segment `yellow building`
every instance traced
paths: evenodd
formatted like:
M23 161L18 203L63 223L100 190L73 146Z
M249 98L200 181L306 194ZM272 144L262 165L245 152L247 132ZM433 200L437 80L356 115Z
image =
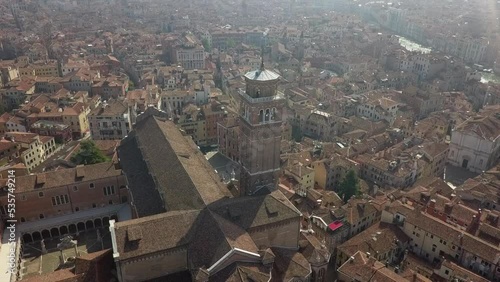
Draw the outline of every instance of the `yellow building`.
M296 184L291 187L300 195L306 195L309 190L314 188L315 171L311 167L300 162L295 161L285 169L285 176L291 177Z
M89 112L86 106L82 103L77 103L70 107L65 107L62 113L63 123L70 126L73 134L73 138L77 138L84 137L85 133L89 132L89 127L88 114Z
M21 159L28 170L30 171L37 166L42 163L45 159L45 154L44 145L40 139L40 136L34 133L14 132L9 132L5 136L20 145L20 153Z
M206 145L207 141L206 120L204 115L200 108L192 104L184 107L182 115L176 120L178 127L182 129L186 134L191 136L194 142L198 145Z
M43 76L58 77L59 75L59 69L57 61L53 60L48 60L50 61L42 61L34 62L33 65L34 70L36 76Z
M315 177L314 182L320 187L327 190L332 190L336 191L339 184L343 179L349 170L354 169L358 173L359 169L359 165L354 161L339 155L335 155L329 159L325 159L314 162L312 165L315 171Z

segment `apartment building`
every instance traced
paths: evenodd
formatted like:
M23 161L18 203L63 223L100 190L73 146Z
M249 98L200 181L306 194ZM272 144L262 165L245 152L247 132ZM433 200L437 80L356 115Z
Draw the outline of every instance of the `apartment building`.
M51 109L53 108L44 108L44 110L40 112L37 111L30 114L26 117L27 124L30 126L40 120L44 120L62 123L70 127L72 132L72 139L78 139L84 136L89 130L89 125L87 116L89 109L85 104L78 102L66 107Z
M10 139L10 141L17 143L20 147L20 156L22 161L28 170L29 172L44 161L46 157L45 147L46 139L42 140L40 136L36 134L32 133L10 132L6 134L6 138Z
M30 132L35 133L39 135L49 136L54 137L56 143L65 143L72 140L72 131L70 126L65 124L51 121L43 120L39 120L30 126Z
M315 179L314 177L315 184L324 189L338 191L338 186L344 178L348 171L352 169L359 173L359 164L354 161L350 159L337 154L336 154L329 158L313 162L312 166L315 171Z
M195 144L203 146L207 144L206 137L206 124L204 112L200 108L193 104L190 104L184 107L182 114L174 120L178 127L184 131L187 135L191 136Z
M35 84L33 81L23 80L12 80L0 90L0 95L2 104L5 108L9 110L14 109L25 102L35 91Z
M128 106L123 102L119 100L113 100L108 102L104 102L91 111L88 117L91 135L94 140L119 140L124 138L130 132L131 128L130 111Z
M413 253L431 263L439 263L443 261L443 257L447 256L454 259L460 265L492 281L498 281L500 278L500 264L498 254L500 250L498 246L467 232L433 217L433 216L423 212L420 206L413 207L397 202L382 212L382 222L397 224L406 235L410 237L411 243L408 249ZM475 218L482 217L479 213ZM474 218L470 221L474 222Z
M219 150L223 155L236 162L239 162L240 158L240 142L239 135L240 137L239 119L234 116L229 116L223 120L217 123L217 132L218 146Z
M378 222L345 242L338 246L335 260L335 264L338 268L341 266L359 251L369 255L378 261L390 264L399 263L400 258L404 253L410 243L410 238L396 226L391 223Z
M398 111L402 104L395 101L389 98L384 97L370 100L359 104L357 108L357 116L365 117L373 121L377 121L384 120L392 124L397 116Z
M287 179L287 181L290 185L293 190L298 194L304 196L306 195L308 191L314 188L315 171L310 165L302 163L298 161L293 161L284 168L284 175Z
M0 142L0 166L4 166L19 158L20 156L19 152L20 150L20 145L17 143L10 140L5 139L1 139Z
M91 91L92 95L100 95L102 100L116 99L119 97L125 97L126 92L128 89L128 78L120 78L112 76L111 77L107 77L94 80L91 87Z
M199 40L192 34L187 34L182 38L180 43L173 50L174 54L175 62L182 66L185 70L201 69L205 69L205 50L203 46Z

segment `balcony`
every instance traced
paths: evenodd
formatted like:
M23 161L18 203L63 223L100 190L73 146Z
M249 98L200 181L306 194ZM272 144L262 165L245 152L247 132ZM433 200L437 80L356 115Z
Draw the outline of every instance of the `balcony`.
M252 103L259 103L270 102L284 99L283 93L279 92L277 92L277 95L268 97L254 98L253 98L246 94L245 90L239 88L238 93L248 101Z
M400 219L394 218L393 220L393 224L394 224L401 227L404 226L405 219L404 221L404 219Z

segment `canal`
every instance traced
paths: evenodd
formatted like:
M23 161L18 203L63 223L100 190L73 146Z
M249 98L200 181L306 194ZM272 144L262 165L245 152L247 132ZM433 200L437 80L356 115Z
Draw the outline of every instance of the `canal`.
M433 50L430 48L425 47L420 44L409 39L401 36L397 36L399 39L399 44L403 47L409 51L414 52L419 52L425 54L429 53ZM481 75L481 82L484 83L493 82L491 83L496 83L500 84L500 75L498 74L479 71Z

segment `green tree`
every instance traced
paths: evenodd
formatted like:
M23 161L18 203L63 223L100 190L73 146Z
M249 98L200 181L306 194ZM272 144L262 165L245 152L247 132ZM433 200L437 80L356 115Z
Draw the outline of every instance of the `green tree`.
M204 47L206 51L210 52L212 48L212 47L209 41L206 38L202 40L203 47Z
M232 39L228 39L226 42L227 49L228 48L232 48L236 47L236 42Z
M135 89L135 85L133 81L129 80L128 83L128 91L134 90Z
M301 142L303 137L303 134L300 128L301 127L297 125L293 125L292 128L292 136L293 140L297 142Z
M78 165L82 164L85 165L95 164L105 162L111 160L103 154L97 147L93 141L89 140L85 140L80 143L80 149L75 155L70 158L72 162Z
M352 196L359 195L360 191L359 190L359 179L355 171L351 169L347 173L342 181L339 185L339 196L344 200L342 201L347 202Z

